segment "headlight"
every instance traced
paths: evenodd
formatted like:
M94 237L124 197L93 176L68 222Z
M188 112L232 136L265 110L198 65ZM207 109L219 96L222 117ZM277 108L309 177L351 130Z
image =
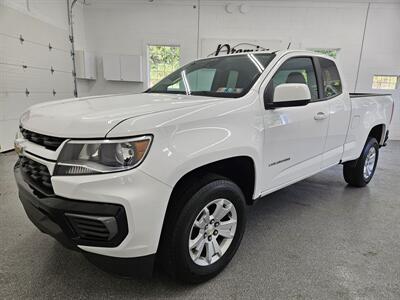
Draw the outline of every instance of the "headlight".
M72 140L66 143L61 152L56 165L54 175L85 175L109 173L128 170L138 166L144 159L149 149L152 140L152 136L143 136L129 139L109 140L88 140L86 141Z

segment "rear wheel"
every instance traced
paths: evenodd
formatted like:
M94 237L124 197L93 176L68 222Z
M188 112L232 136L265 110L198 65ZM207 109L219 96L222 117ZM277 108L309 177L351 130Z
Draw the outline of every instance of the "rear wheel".
M379 144L375 138L370 137L365 145L361 155L356 161L352 161L344 163L343 169L343 173L345 181L349 184L353 186L359 187L363 187L367 185L371 180L375 172L379 154Z
M226 178L215 175L207 175L200 180L197 180L198 184L188 185L185 192L181 195L180 199L171 199L182 203L179 211L171 214L176 217L168 216L166 227L162 237L161 262L166 272L182 281L196 283L210 279L219 273L231 260L239 246L245 229L245 200L242 192L236 184Z

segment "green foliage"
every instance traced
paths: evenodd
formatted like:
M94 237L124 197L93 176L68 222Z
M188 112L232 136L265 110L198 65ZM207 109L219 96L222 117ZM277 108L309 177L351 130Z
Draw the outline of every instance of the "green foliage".
M149 46L149 53L150 75L150 86L152 86L160 80L174 71L179 68L180 54L180 47L170 46Z
M180 47L168 46L149 46L149 53L150 63L155 65L158 64L163 63L171 65L176 63L178 62L179 64L180 54Z
M309 49L312 51L316 52L329 56L333 58L336 58L338 53L339 49Z

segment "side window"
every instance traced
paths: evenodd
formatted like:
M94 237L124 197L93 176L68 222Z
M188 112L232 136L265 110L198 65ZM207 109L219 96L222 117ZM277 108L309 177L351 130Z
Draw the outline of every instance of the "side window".
M321 70L323 83L323 95L325 98L329 97L333 97L342 93L342 85L339 73L337 69L336 64L332 61L328 59L323 58L319 58Z
M264 99L268 102L272 102L274 91L277 86L284 83L300 83L307 84L310 90L312 102L318 100L318 86L315 73L315 70L312 59L309 57L295 57L297 58L292 58L284 62L272 78L267 87L264 94Z

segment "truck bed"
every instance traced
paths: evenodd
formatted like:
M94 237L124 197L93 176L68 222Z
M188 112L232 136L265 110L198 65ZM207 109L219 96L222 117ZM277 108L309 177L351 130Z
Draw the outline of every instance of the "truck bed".
M393 100L390 94L366 93L350 93L351 103L351 117L346 142L344 148L343 161L353 160L358 158L364 146L371 128L378 126L383 126L379 129L383 131L382 139L378 141L380 145L384 145L387 128L390 123L393 111Z
M349 93L351 99L352 98L357 98L366 97L383 96L391 96L391 94L374 93Z

